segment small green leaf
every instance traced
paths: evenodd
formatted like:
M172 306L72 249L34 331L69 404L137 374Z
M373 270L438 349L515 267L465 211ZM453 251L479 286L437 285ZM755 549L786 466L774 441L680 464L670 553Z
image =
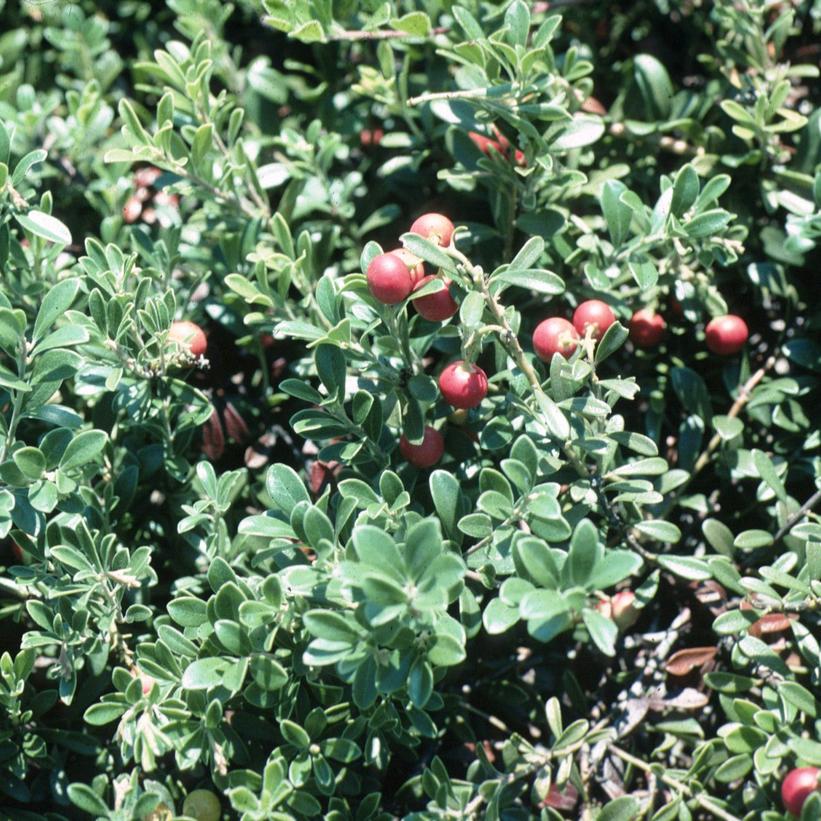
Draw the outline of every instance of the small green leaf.
M752 529L740 533L734 540L734 547L743 550L753 550L763 547L767 547L773 544L773 536L767 531Z
M107 439L105 432L98 430L89 430L81 433L74 437L65 450L59 464L60 470L69 470L87 465L95 461L106 445Z
M55 321L67 311L73 303L80 288L80 279L73 278L60 281L50 289L43 299L36 318L32 337L32 341L36 343L43 339Z
M15 214L15 219L23 228L48 241L64 246L71 245L72 241L71 233L65 224L53 216L37 210L32 210L25 214Z
M681 531L675 524L668 522L656 520L646 520L637 523L634 528L660 542L675 543L679 541L681 537Z
M666 555L658 556L658 562L660 566L674 574L686 579L699 581L710 579L712 575L709 565L703 560L693 557Z

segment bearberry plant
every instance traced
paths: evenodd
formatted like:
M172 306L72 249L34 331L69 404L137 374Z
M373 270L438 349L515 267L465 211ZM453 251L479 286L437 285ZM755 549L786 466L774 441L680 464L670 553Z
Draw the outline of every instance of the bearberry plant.
M821 4L816 0L652 0L594 4L578 0L242 0L0 1L0 552L0 817L12 819L275 820L510 819L805 821L821 818L821 317L817 246L821 237Z

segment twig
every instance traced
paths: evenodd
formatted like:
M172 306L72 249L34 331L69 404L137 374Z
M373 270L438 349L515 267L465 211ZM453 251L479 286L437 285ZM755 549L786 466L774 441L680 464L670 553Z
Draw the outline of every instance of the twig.
M700 807L723 821L742 821L738 817L729 813L714 803L712 799L698 793L694 793L686 784L665 773L654 773L649 764L614 745L609 745L609 750L624 761L640 769L647 774L653 773L659 780L681 793L694 800Z
M674 506L695 477L709 462L713 454L722 442L720 434L716 432L710 440L706 448L698 458L688 478L667 498L661 518ZM761 368L751 375L741 388L737 397L727 414L729 418L736 418L749 400L753 389L758 385L769 370L774 366L776 358L772 355Z
M775 364L775 357L770 357L761 368L754 372L741 388L738 396L727 414L728 418L735 418L748 402L753 390L761 381L765 375ZM693 468L690 479L696 476L708 463L713 453L719 446L722 440L720 434L716 433L711 439L705 451L700 455Z
M535 370L527 358L516 335L511 327L505 314L504 308L490 291L484 273L470 262L466 256L454 248L450 248L447 252L461 263L479 288L487 306L497 323L505 332L499 335L502 344L525 376L536 394L547 396ZM565 441L562 445L562 449L580 477L590 477L589 471L582 461L572 450L569 442Z
M397 39L426 39L430 36L436 36L449 32L449 27L440 26L432 29L425 35L409 33L404 31L391 29L369 30L342 30L325 36L325 41L363 41Z
M443 100L480 97L487 96L491 89L484 88L457 90L453 91L433 92L420 95L408 99L407 104L410 107L436 100Z
M819 490L808 499L787 521L777 532L774 537L774 541L778 541L790 531L794 525L798 523L800 519L814 508L821 500L821 490Z
M586 744L589 732L583 738L569 746L551 750L538 750L539 760L526 769L518 772L510 772L498 779L499 789L534 774L556 758L574 754ZM471 800L464 808L462 817L472 818L486 800L484 795L480 794ZM606 721L603 720L590 729L592 733L606 726Z

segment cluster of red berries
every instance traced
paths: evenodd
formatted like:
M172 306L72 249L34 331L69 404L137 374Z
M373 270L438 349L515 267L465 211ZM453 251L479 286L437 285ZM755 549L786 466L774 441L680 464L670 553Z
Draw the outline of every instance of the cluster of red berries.
M534 353L548 363L555 354L570 356L587 333L596 342L617 319L610 305L600 300L592 299L581 303L574 312L572 322L560 317L551 317L538 324L532 338ZM424 262L403 247L373 257L367 269L367 282L372 295L383 304L397 305L437 277L425 273ZM483 369L474 363L458 360L446 366L439 376L439 387L444 400L454 408L467 410L478 406L487 394L488 378ZM749 334L745 321L736 315L726 315L712 319L706 328L706 345L711 352L725 356L735 354L743 348ZM629 324L630 339L639 347L650 348L659 344L667 330L663 316L648 309L634 312ZM451 281L443 277L444 289L411 300L419 314L430 321L443 322L457 313L458 307L451 293ZM420 467L429 467L437 462L445 448L440 432L428 426L421 444L413 445L403 437L399 449L408 461ZM409 230L447 248L452 242L454 226L448 217L437 213L429 213L417 218ZM498 141L473 132L469 136L482 151L505 153L511 146L497 130Z
M385 304L397 304L436 278L432 275L425 275L423 261L401 248L378 256L369 263L367 274L369 289L375 298ZM469 365L460 360L447 366L440 376L439 385L444 398L454 407L467 409L477 406L487 393L487 376L477 365ZM443 279L445 287L439 291L413 299L412 303L420 315L431 321L445 321L456 313L458 306L450 292L451 280ZM452 241L454 225L445 215L434 213L421 215L411 226L410 231L435 242L442 247L448 247Z
M167 206L175 210L179 208L179 197L175 194L170 194L163 190L155 188L155 184L162 173L160 169L152 166L148 166L135 171L133 181L136 189L134 194L129 197L122 210L123 218L126 223L131 224L140 219L147 224L152 224L158 221L158 214L155 208Z
M560 317L551 317L541 322L533 333L533 348L539 358L548 362L556 352L566 357L574 352L582 336L592 327L591 337L598 341L604 333L617 319L609 305L600 300L593 299L581 303L575 310L572 322ZM706 345L711 352L718 355L727 356L737 353L744 347L749 335L747 325L741 317L729 314L712 319L706 327ZM649 309L640 309L633 314L629 323L629 337L637 347L652 348L660 343L666 332L666 322L662 316Z
M399 248L377 256L370 262L367 271L367 279L370 291L376 299L384 304L393 305L401 302L436 278L434 275L426 275L424 262L404 248ZM439 291L413 299L412 303L419 314L430 321L442 322L453 316L459 308L450 292L451 280L443 279L445 287ZM450 246L455 225L442 214L430 213L422 216L412 224L410 231L433 241L444 247Z
M438 277L426 274L424 262L402 247L375 257L367 268L368 286L373 296L383 304L394 305L400 303ZM400 440L400 451L407 461L419 468L428 468L437 463L444 452L444 440L441 433L432 427L426 426L421 444L413 444L403 435ZM441 278L445 287L433 293L420 296L411 301L419 316L433 322L442 322L452 317L459 308L451 293L452 282L446 278ZM454 224L443 214L426 213L413 222L410 231L447 248L453 240ZM456 387L456 402L450 401L448 392L449 378L445 373L465 363L459 362L447 367L440 378L440 388L447 401L457 407L473 407L479 404L486 393L487 379L481 369L477 369L484 380L484 389L478 397L465 397L471 392L463 387ZM469 401L471 404L456 404L460 401Z

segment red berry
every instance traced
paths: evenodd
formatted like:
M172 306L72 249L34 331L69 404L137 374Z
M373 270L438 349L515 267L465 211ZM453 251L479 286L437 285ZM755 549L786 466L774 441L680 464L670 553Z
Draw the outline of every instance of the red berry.
M435 213L428 213L421 216L411 225L410 232L436 242L442 247L446 247L450 245L454 230L454 226L450 219L441 214Z
M632 315L629 325L629 338L638 346L644 348L652 348L659 344L665 333L666 324L662 316L648 309L641 309Z
M534 351L539 358L547 362L551 361L554 354L558 353L566 357L575 352L579 339L579 334L573 324L561 317L552 317L541 322L535 329L532 339Z
M470 131L468 136L474 144L483 154L488 155L493 151L504 155L506 149L501 142L487 137L477 132Z
M456 408L468 409L478 406L487 393L488 385L487 375L481 368L473 364L467 364L461 359L447 366L439 376L439 388L446 402Z
M737 353L744 347L749 335L748 327L743 319L735 315L724 315L711 320L706 327L706 345L711 352L718 355L727 356Z
M169 341L175 342L182 348L187 350L193 357L198 357L204 355L207 349L207 339L202 329L196 323L185 320L173 322L169 330L168 337Z
M422 296L413 300L413 304L417 312L427 320L435 322L442 322L453 316L458 311L458 306L451 294L450 289L451 281L444 278L445 288L434 293ZM413 290L418 290L436 278L432 275L425 277L418 282Z
M600 300L587 300L579 305L576 309L573 316L573 324L579 335L584 335L588 327L593 327L592 337L596 340L600 339L606 330L616 321L616 317L609 305Z
M365 147L374 146L378 146L381 142L384 136L384 131L380 127L375 129L363 129L360 134L360 139L361 145Z
M782 801L786 811L796 816L800 815L803 805L810 794L821 787L821 769L812 766L793 769L788 773L782 784L781 791Z
M423 436L423 441L419 444L413 444L403 435L400 439L399 448L402 455L409 463L420 469L429 468L438 462L444 453L444 439L440 432L430 426L426 426Z
M367 270L367 278L370 291L377 300L385 304L393 305L402 302L411 292L413 285L413 280L408 266L396 254L382 254L375 257L370 263Z
M409 270L414 283L416 283L425 276L425 268L423 260L404 248L398 248L387 252L398 257L405 263Z

